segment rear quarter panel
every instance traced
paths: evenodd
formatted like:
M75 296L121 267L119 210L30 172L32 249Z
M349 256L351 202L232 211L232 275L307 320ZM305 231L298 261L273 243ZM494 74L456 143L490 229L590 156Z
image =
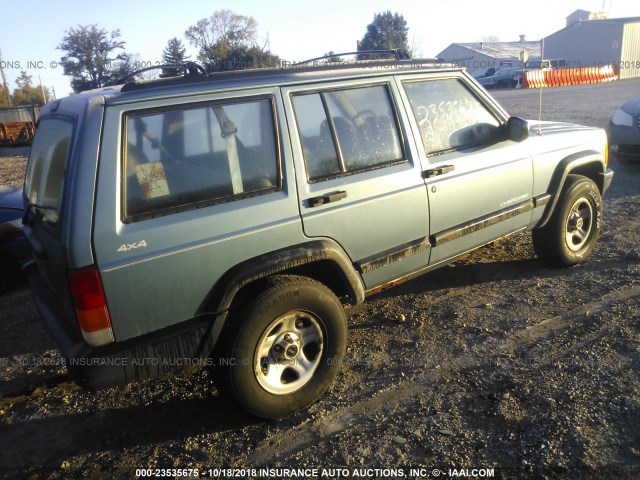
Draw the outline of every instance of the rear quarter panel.
M121 341L193 318L207 309L206 301L213 286L226 271L242 261L304 240L300 222L290 144L280 127L280 152L283 174L283 187L281 191L124 224L121 217L122 187L120 183L122 159L120 150L123 115L128 110L176 104L175 100L155 100L146 104L116 105L107 108L103 141L104 148L101 153L94 229L93 233L97 262L101 273L116 341ZM278 89L262 92L275 95L277 115L280 125L285 125ZM208 93L188 101L208 101L226 97ZM118 252L122 245L139 244L143 240L147 246Z

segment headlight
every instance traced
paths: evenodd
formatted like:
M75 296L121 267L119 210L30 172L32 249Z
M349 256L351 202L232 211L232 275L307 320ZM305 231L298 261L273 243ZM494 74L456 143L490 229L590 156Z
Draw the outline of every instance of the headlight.
M633 124L633 117L629 114L621 109L619 109L612 115L611 121L614 125L631 127Z

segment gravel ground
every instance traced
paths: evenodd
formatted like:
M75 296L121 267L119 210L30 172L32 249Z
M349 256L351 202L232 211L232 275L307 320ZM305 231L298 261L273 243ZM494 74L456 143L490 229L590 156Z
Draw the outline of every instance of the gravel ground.
M12 148L4 147L0 147L0 185L5 185L22 188L24 180L24 175L29 148L27 147L16 147Z
M586 264L568 269L551 270L535 259L529 234L498 241L447 267L370 298L365 304L349 310L349 353L335 385L318 403L289 420L260 422L239 411L217 393L208 372L197 370L96 393L86 392L68 381L54 345L43 328L24 284L0 298L0 475L9 478L132 478L137 468L197 468L205 475L229 478L206 468L317 468L324 478L408 472L366 470L423 467L422 478L470 476L477 469L492 469L497 478L640 478L640 220L636 214L640 196L640 166L611 161L617 175L605 201L605 226L597 250ZM615 108L640 91L640 80L544 90L542 117L604 127ZM537 118L538 91L506 90L494 94L510 113L529 118ZM20 184L25 159L0 157L0 183ZM282 470L269 478L287 477Z

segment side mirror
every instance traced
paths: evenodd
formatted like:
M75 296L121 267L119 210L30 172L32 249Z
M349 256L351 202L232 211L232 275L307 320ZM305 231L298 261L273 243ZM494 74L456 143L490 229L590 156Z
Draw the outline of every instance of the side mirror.
M529 127L527 121L524 120L518 117L513 117L513 116L508 119L506 126L508 134L508 138L513 141L517 142L521 142L529 137Z

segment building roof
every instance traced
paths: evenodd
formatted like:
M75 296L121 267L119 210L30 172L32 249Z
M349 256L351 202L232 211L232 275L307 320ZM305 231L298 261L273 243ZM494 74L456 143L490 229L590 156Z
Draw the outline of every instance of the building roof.
M582 26L594 26L596 27L608 25L623 25L636 23L640 23L640 16L638 17L628 17L612 18L604 19L584 20L577 21L569 25L564 28L553 33L544 38L546 39L552 37L560 33L572 28L579 28Z
M437 56L440 58L448 48L455 46L462 47L480 54L498 59L506 59L519 58L520 53L523 49L531 56L540 56L540 41L515 41L513 42L484 42L462 43L454 43L441 52Z
M581 9L577 9L569 15L568 14L567 18L574 16L580 16L586 14L588 15L592 12L587 10Z
M640 16L635 17L625 17L617 18L601 19L584 21L578 23L589 24L617 24L640 23Z
M594 12L580 9L576 10L566 17L566 25L569 26L577 22L581 21L585 21L603 19L607 19L609 14L605 11L596 11Z

